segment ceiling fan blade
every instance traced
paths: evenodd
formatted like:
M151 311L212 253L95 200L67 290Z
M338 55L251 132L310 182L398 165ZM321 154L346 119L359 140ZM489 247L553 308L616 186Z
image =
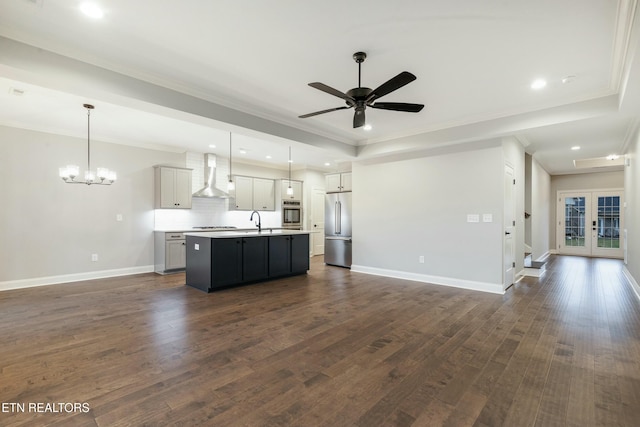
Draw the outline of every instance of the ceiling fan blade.
M353 129L358 128L364 126L365 122L365 112L364 108L358 108L360 109L356 109L354 116L353 123Z
M338 107L324 110L306 114L297 117L301 118L306 118L326 113L339 110L347 109L352 108L348 106L344 106L342 107Z
M319 82L314 82L307 85L317 89L340 98L348 101L355 102L353 98L342 92L329 86Z
M368 103L398 89L415 80L416 80L416 76L408 72L404 71L399 74L381 85L370 93L366 101Z
M424 107L424 105L420 104L405 103L389 102L377 102L369 106L372 108L408 112L416 113L421 111Z

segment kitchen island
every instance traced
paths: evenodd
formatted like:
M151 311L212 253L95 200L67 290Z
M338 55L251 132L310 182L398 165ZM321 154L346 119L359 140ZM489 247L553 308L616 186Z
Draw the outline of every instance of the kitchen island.
M294 275L305 274L309 268L309 232L298 230L268 230L258 231L233 231L186 233L186 284L206 292L210 292L227 287L264 281Z

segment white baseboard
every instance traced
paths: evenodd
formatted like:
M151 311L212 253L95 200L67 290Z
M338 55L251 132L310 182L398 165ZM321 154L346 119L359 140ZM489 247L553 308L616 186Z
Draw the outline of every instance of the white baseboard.
M632 289L638 298L639 300L640 298L640 286L633 276L631 274L627 268L626 264L624 267L623 265L623 273L631 285Z
M556 249L551 249L547 252L551 255L556 255L558 254L558 250Z
M146 266L132 267L117 269L68 274L66 275L50 276L16 280L0 282L0 291L13 289L17 289L65 283L81 281L104 278L131 275L136 274L154 272L154 265L148 265Z
M393 270L383 269L358 265L351 265L351 271L361 273L409 280L439 285L454 287L503 295L505 292L502 284L498 284L465 280L453 278L420 274Z
M535 261L537 261L541 262L546 260L551 254L551 251L548 251L546 252Z

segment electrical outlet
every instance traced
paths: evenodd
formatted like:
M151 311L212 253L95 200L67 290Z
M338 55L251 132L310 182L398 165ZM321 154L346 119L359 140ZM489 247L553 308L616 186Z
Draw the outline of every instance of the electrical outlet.
M116 217L116 221L123 221L123 215L121 214L117 214Z
M419 256L419 263L424 263L425 261L425 260L424 256Z
M98 254L92 254L91 257L91 261L93 262L97 262L98 260Z

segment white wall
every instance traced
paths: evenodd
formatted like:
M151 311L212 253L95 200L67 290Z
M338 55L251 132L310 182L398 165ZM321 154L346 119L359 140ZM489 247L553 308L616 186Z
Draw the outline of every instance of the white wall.
M532 260L539 260L546 257L550 249L549 231L551 227L550 206L554 198L551 194L550 176L534 158L531 162L531 208L529 221L531 228L531 236Z
M640 163L638 165L640 148L640 137L637 133L626 154L629 164L624 170L625 199L627 206L625 210L625 221L627 232L627 263L625 267L625 272L634 286L636 293L640 296L640 187Z
M549 229L549 236L550 248L557 249L556 234L556 225L558 224L557 213L557 191L613 189L622 189L625 184L624 171L614 171L612 172L586 173L582 174L560 175L555 175L551 176L550 187L550 194L552 202L549 207L552 226Z
M502 292L502 261L503 176L504 170L503 148L499 146L494 148L377 164L353 163L353 261L352 270L496 292ZM493 214L493 223L467 223L467 214ZM425 256L425 264L418 263L420 255Z
M66 185L58 176L58 168L70 163L78 164L83 171L86 167L86 140L0 126L0 191L4 206L0 211L0 289L19 285L28 286L33 278L54 277L72 280L88 272L115 270L122 272L153 271L153 165L162 163L184 166L184 155L92 141L92 161L95 166L105 166L118 171L118 181L111 186ZM98 253L98 262L90 261L92 253ZM116 222L116 214L122 214L123 222Z

